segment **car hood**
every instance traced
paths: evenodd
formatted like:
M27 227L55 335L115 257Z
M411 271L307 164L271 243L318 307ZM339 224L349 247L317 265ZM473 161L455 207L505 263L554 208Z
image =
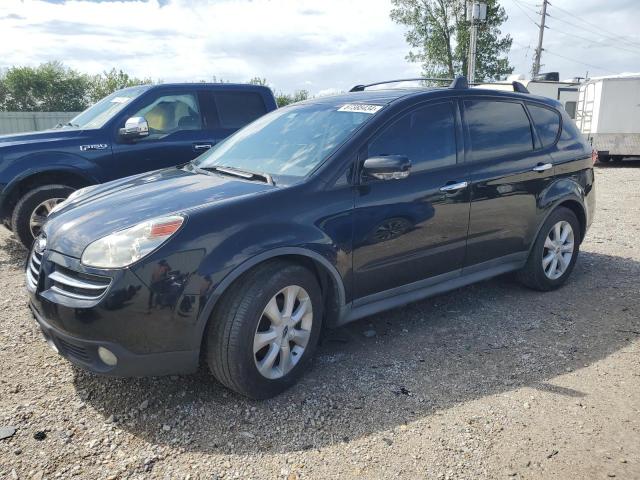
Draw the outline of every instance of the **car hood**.
M98 239L115 232L153 218L178 213L187 213L191 209L218 204L235 199L275 189L276 187L266 184L246 181L220 175L199 173L190 167L182 169L172 168L126 178L92 187L50 218L44 226L48 249L73 257L80 258L86 246Z
M6 135L0 135L0 148L16 145L22 145L32 143L51 142L83 136L83 130L73 129L53 129L43 131Z

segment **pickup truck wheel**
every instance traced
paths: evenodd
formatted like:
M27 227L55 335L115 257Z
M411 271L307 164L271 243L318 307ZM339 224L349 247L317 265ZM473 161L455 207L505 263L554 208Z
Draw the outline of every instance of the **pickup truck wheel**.
M65 200L74 190L72 187L61 185L45 185L29 191L19 199L13 211L11 222L13 231L20 241L26 248L30 248L33 242L34 238L38 236L47 217L52 209L59 203Z
M559 207L549 215L539 232L524 268L518 273L518 277L521 282L532 289L543 291L553 290L563 285L573 269L579 253L580 229L579 223L575 215L569 208Z
M263 399L273 397L293 385L303 373L314 353L321 329L322 315L322 294L314 275L307 269L300 265L279 261L272 261L260 266L239 279L224 296L213 314L207 335L207 361L213 375L225 386L241 394L254 399Z

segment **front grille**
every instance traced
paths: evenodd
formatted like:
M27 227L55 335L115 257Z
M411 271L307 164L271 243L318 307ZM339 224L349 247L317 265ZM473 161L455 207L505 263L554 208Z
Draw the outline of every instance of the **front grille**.
M72 298L82 300L97 300L105 293L110 283L110 278L97 275L81 273L61 266L55 263L55 269L49 274L48 279L52 284L50 288L51 291Z
M40 273L42 258L42 253L38 253L35 248L34 248L29 258L26 271L26 277L27 285L30 290L34 291L37 289Z
M87 349L81 346L75 345L68 342L57 337L57 342L58 346L62 351L62 353L86 363L91 363L91 357Z

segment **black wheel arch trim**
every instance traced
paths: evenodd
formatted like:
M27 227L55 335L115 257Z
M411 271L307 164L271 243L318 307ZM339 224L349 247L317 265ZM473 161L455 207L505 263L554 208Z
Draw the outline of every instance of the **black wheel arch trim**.
M346 295L343 279L335 267L329 260L319 253L311 249L300 247L279 247L261 253L250 258L239 265L224 277L224 278L208 296L205 306L197 318L196 336L195 340L199 345L203 338L206 326L217 303L229 286L242 275L257 265L266 261L280 257L292 255L300 256L308 258L321 264L331 276L336 287L340 309L343 310L346 305Z

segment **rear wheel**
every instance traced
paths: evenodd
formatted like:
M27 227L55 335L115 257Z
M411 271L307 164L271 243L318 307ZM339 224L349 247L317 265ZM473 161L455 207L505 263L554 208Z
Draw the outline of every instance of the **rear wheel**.
M536 290L545 291L556 289L565 283L574 267L579 252L580 226L575 214L569 209L564 207L559 207L548 217L539 232L525 267L518 274L518 278L527 286Z
M239 279L222 298L212 317L207 336L207 359L211 372L222 384L243 395L256 399L263 399L277 395L295 383L304 372L315 350L320 332L322 320L322 295L314 275L307 269L299 265L280 261L272 261L258 267Z
M29 191L20 198L14 208L11 221L11 228L20 241L25 247L30 248L33 242L34 238L38 236L47 217L55 206L66 199L75 189L64 185L45 185Z

